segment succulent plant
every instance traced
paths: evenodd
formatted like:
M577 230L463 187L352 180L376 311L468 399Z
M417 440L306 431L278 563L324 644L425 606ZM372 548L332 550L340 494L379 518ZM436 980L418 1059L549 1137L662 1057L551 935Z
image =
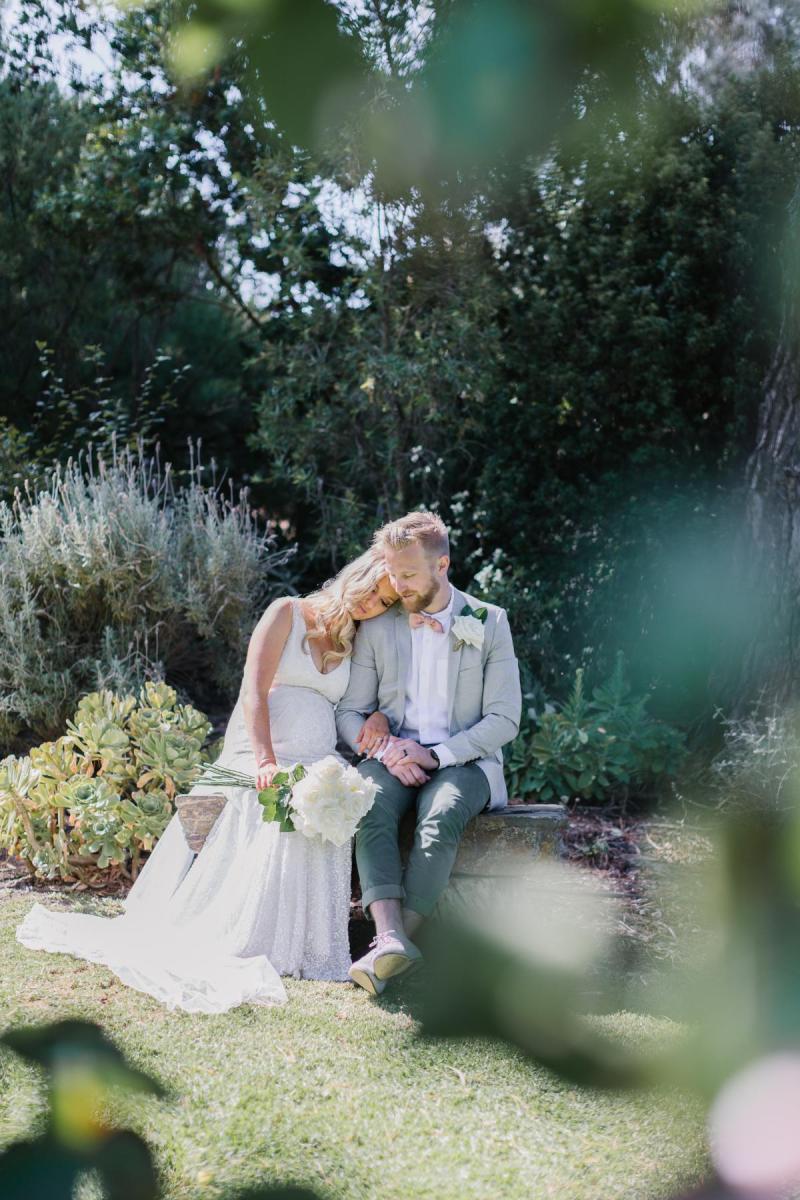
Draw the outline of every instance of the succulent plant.
M0 762L0 795L6 794L15 795L22 799L26 798L39 779L39 772L35 769L29 756L21 757L11 755Z
M199 775L197 752L199 747L195 739L176 730L168 734L158 732L148 733L143 737L135 754L136 761L141 771L137 782L139 789L151 783L163 788L171 798L181 789L190 786Z
M42 780L61 781L69 778L78 772L79 766L79 759L71 742L67 737L62 737L53 742L47 742L31 750L29 755L32 766L38 771Z
M170 712L174 711L177 703L177 695L176 690L161 682L146 681L141 690L139 703L141 707L147 706L151 708Z
M135 876L142 852L150 852L172 817L174 794L191 786L200 773L199 764L206 756L202 751L211 727L206 717L190 705L179 705L174 688L148 681L137 697L104 690L83 696L64 736L36 747L24 758L9 757L0 762L0 847L29 861L38 875L48 878L74 879L116 865Z
M101 717L122 726L136 707L136 699L133 695L119 696L108 689L104 689L100 691L88 694L81 699L77 707L74 720L77 725L87 722L93 722Z
M73 746L85 757L101 764L119 761L123 759L130 746L130 739L126 731L107 717L100 716L93 720L86 720L79 723L68 722L68 736Z
M162 834L173 814L173 807L170 798L164 790L154 789L150 791L137 790L130 798L124 798L120 805L120 811L123 822L144 850L151 850L155 843Z

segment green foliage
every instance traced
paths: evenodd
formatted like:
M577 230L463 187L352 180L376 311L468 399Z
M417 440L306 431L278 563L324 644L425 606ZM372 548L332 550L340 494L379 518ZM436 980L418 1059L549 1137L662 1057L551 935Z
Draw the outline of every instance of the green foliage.
M188 368L177 367L166 353L158 354L154 362L144 368L141 385L135 396L126 396L119 391L106 371L105 354L100 346L83 347L84 380L71 390L58 372L55 353L46 343L39 341L37 345L41 391L37 404L37 419L28 441L36 446L38 460L45 462L62 458L66 447L91 445L97 454L112 455L116 449L135 448L139 443L154 444L167 418L178 406Z
M382 188L403 199L414 189L438 196L445 190L470 195L498 163L545 151L555 129L577 121L569 100L582 75L601 76L619 105L632 104L637 71L677 24L670 4L619 0L603 7L601 20L594 8L572 3L542 9L513 0L475 0L467 6L386 0L368 5L341 4L342 18L326 0L276 0L268 6L247 0L228 10L204 0L176 5L173 60L180 74L192 80L206 76L233 51L247 63L245 80L254 108L264 107L291 140L319 152L333 124L359 125L361 143ZM365 57L371 51L378 81L369 78Z
M508 608L519 654L550 693L561 693L581 664L610 673L620 644L635 667L642 657L632 635L657 638L652 613L665 588L646 561L664 554L677 528L700 539L718 537L725 493L736 480L777 329L773 264L779 258L785 207L798 171L798 118L791 92L777 91L771 71L716 89L711 101L666 79L646 78L637 114L613 112L592 95L591 138L556 145L548 161L496 172L483 202L468 210L410 204L405 210L371 199L384 235L377 255L334 303L312 297L270 334L261 360L267 383L256 411L255 451L266 456L259 471L293 521L309 561L309 583L364 546L376 524L417 506L438 509L452 530L454 571L457 582Z
M101 686L127 692L153 673L188 691L200 702L229 703L236 694L249 635L286 558L259 528L244 495L227 500L194 479L185 487L174 487L170 470L140 456L128 454L45 472L41 484L0 508L0 734L7 740L28 731L38 738L56 737L84 691ZM90 732L98 743L119 734L100 724ZM163 755L156 730L151 748L154 761Z
M683 758L684 740L680 732L647 714L648 696L632 694L620 657L611 679L586 696L583 669L578 669L570 696L559 708L548 705L540 716L528 708L520 734L512 745L507 764L511 794L524 800L551 801L574 799L600 802L614 795L648 788L662 776L675 773Z
M30 436L24 433L4 417L0 417L0 495L10 495L14 488L22 486L25 480L31 473L31 466L34 455L32 449Z
M261 383L246 370L268 314L250 299L253 274L260 297L287 298L310 277L321 290L342 276L326 252L329 241L313 199L317 192L302 161L242 99L236 62L188 92L176 88L164 60L173 5L167 1L119 13L66 2L53 6L31 0L4 26L0 46L0 166L6 185L0 197L0 306L7 335L0 345L0 412L34 440L34 452L61 461L83 449L99 417L115 419L118 444L128 441L128 428L145 437L154 412L165 458L177 461L188 436L202 436L222 466L244 480L251 469L243 439L251 424L250 405ZM51 357L48 380L57 377L73 408L55 411L36 370L43 345ZM179 404L165 421L159 393L169 384ZM98 60L85 49L99 43L109 46L101 74L93 73ZM308 181L308 203L288 203L290 188Z
M280 832L295 832L295 826L291 815L290 804L293 786L306 776L306 768L301 764L297 764L292 771L284 770L279 771L274 775L270 786L258 792L258 800L262 807L262 815L265 822L278 822Z
M7 184L0 198L0 299L9 336L0 347L0 411L10 422L0 440L0 485L8 486L85 446L157 433L166 459L175 462L189 432L294 533L304 551L302 586L312 588L365 546L376 524L417 506L437 509L452 528L456 582L508 608L519 655L548 694L562 694L581 665L607 673L623 645L641 688L664 676L640 643L659 640L656 602L666 589L646 560L662 558L676 526L713 539L752 440L755 407L776 338L785 210L798 173L797 33L794 20L774 14L768 37L744 74L726 71L721 27L698 20L644 22L661 41L643 57L640 27L622 66L606 56L632 10L621 3L601 36L583 44L572 103L555 105L564 120L544 158L521 152L554 117L555 89L529 129L527 101L489 144L480 139L520 88L533 16L514 4L492 13L486 39L473 37L488 9L396 3L340 7L338 34L330 5L303 7L326 46L347 35L376 66L352 122L336 106L339 133L316 159L290 145L272 120L302 101L298 127L308 132L311 110L338 71L334 54L306 88L303 71L279 84L283 69L244 87L281 43L288 64L305 38L299 8L280 3L257 15L281 35L264 48L255 24L230 56L213 54L214 72L177 85L167 51L175 20L223 37L253 16L246 6L233 13L164 2L107 14L33 0L7 29L0 73L0 155ZM404 120L405 92L438 106L450 85L464 98L437 131L468 124L441 155L420 141L436 185L397 193L397 180L376 172L372 116L390 114L407 155L397 171L416 170ZM473 121L470 96L494 55L505 56L515 22L523 31L500 108ZM103 82L79 71L67 84L49 47L66 54L106 36L115 60ZM455 158L486 164L503 144L514 152L444 184ZM477 68L441 76L455 44ZM711 29L721 54L694 54ZM686 63L716 63L690 84ZM573 12L564 45L572 43L584 18ZM713 666L701 655L694 674L707 679Z
M172 816L174 795L191 787L199 776L202 753L211 725L193 706L178 704L176 690L148 680L135 697L104 690L83 697L63 736L33 749L23 758L9 756L0 763L0 848L28 861L39 877L73 880L114 865L137 873L141 852L151 850Z
M362 551L377 523L417 506L444 507L448 497L464 488L466 474L474 476L484 455L498 377L495 283L486 274L486 251L481 239L479 217L454 217L449 225L414 214L403 224L388 212L384 219L392 225L382 251L392 264L385 270L373 262L355 287L337 299L308 303L266 341L261 358L267 385L257 407L257 431L252 440L254 452L263 454L263 472L297 527L308 559L310 578L327 575L345 559ZM453 538L457 555L461 542L456 527Z

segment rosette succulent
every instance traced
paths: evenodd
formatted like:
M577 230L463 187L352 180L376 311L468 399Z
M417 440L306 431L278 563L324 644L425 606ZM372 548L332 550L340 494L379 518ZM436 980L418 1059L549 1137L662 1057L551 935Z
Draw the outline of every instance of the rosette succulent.
M197 753L198 746L195 740L176 730L168 734L156 732L146 734L142 739L135 753L135 760L140 771L137 783L140 788L153 784L164 789L171 798L180 790L190 787L199 776Z
M173 814L173 807L170 798L164 790L155 789L150 791L137 790L131 797L122 799L120 806L121 818L132 837L146 850L151 850L158 839L163 833Z
M32 765L39 773L41 780L58 782L68 779L79 771L79 759L69 738L63 737L53 742L46 742L30 751L30 760Z
M121 797L106 780L99 777L90 778L77 776L74 780L65 783L59 790L60 805L69 810L72 829L78 831L89 853L96 854L98 867L103 868L113 863L122 863L129 848L129 837L122 820L120 809Z
M123 768L130 745L130 737L124 729L105 716L100 716L95 719L85 720L78 723L68 722L68 737L76 750L100 770L107 771Z
M137 702L133 695L119 696L107 689L101 691L88 694L81 699L76 710L74 721L78 725L104 718L118 725L123 725L136 708Z
M0 762L0 847L26 860L38 876L90 880L101 870L114 866L135 878L143 853L151 850L173 815L173 797L190 786L197 777L211 723L191 705L179 705L175 690L163 684L148 682L137 696L117 695L107 690L83 696L64 736L34 748L26 758L9 757Z

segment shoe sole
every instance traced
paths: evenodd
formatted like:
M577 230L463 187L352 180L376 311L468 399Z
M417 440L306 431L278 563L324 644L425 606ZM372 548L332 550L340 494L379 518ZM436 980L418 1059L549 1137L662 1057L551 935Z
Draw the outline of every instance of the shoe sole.
M375 985L375 982L370 973L356 968L349 971L349 976L351 980L366 991L373 996L377 996L381 994L382 989L378 990Z
M377 959L374 966L374 975L382 981L403 973L420 962L420 959L413 959L405 955L387 954Z

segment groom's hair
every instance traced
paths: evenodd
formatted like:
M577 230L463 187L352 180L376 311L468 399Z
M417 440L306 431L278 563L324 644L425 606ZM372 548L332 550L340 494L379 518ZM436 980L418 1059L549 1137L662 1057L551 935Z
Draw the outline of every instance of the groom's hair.
M388 548L395 549L403 549L415 543L419 543L431 557L449 556L450 552L448 532L443 521L434 512L416 511L386 524L374 534L373 545L376 550L383 551Z

